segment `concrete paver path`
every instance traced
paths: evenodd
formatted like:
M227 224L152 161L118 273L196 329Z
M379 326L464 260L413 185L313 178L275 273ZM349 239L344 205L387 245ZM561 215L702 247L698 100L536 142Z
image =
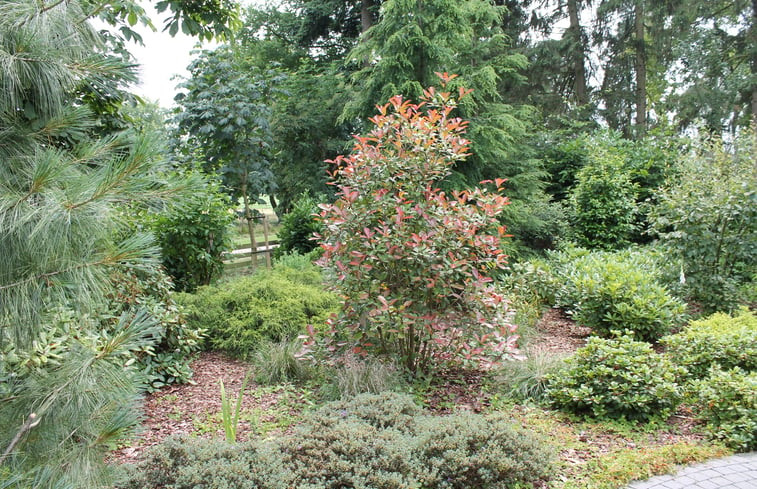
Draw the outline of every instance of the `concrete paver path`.
M653 477L645 481L637 481L630 484L626 489L757 489L757 452L752 452L709 461L704 463L687 467L672 475L665 475Z

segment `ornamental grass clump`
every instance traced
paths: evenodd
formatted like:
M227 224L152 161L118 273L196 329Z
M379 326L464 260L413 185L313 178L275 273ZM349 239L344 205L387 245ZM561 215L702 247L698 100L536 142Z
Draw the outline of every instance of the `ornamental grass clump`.
M458 102L453 94L429 88L418 105L394 96L371 121L375 128L366 136L358 137L351 156L338 156L332 176L339 189L335 204L321 205L324 230L319 237L324 253L319 262L344 300L339 316L332 321L331 347L360 353L366 351L393 357L410 372L427 371L441 363L488 364L512 352L515 339L507 301L493 286L490 273L505 266L506 258L500 245L506 231L497 220L508 200L500 194L504 180L482 183L496 186L494 193L483 189L443 192L436 186L451 173L452 165L468 156L468 141L462 137L468 123L451 115ZM440 75L443 88L454 76ZM460 88L458 97L465 97L469 91Z

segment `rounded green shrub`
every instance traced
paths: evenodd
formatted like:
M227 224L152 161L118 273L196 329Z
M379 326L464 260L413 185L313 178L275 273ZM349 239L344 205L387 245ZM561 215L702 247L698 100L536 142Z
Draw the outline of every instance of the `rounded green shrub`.
M689 390L693 393L696 415L705 421L707 430L713 438L720 440L733 449L746 452L757 449L757 371L747 372L737 367L730 370L723 370L715 367L710 370L708 377L694 382Z
M572 222L578 243L589 248L618 249L628 246L637 233L636 224L636 216L638 212L636 201L638 186L634 184L624 168L624 154L614 149L596 145L592 149L587 164L576 173L576 184L569 194L574 216Z
M567 359L564 368L548 376L547 398L553 406L572 413L600 418L620 418L645 421L658 416L665 417L676 408L682 396L682 389L676 382L676 378L683 374L683 369L673 365L669 359L656 353L648 343L636 341L629 335L612 339L590 338L586 346L578 350L573 357Z
M219 349L241 357L248 357L266 340L278 342L304 333L308 324L324 324L327 318L338 309L338 301L335 295L326 291L319 285L313 285L308 274L284 268L267 271L261 271L251 276L238 278L222 284L199 288L195 294L180 294L176 298L185 309L188 323L207 330L206 346L211 349Z
M304 193L294 202L290 211L281 217L281 228L276 232L279 240L279 247L274 251L274 256L278 257L288 253L306 254L319 247L313 236L317 233L321 233L323 229L322 223L316 217L320 211L316 199Z
M679 333L666 337L661 341L667 348L668 354L680 365L684 366L688 372L688 378L700 379L705 377L712 366L717 366L725 370L737 367L750 371L757 371L757 315L745 308L733 315L717 313L707 318L691 322Z
M682 320L685 309L684 303L672 296L668 290L656 280L658 272L643 254L625 251L616 253L592 252L580 255L558 267L557 277L563 284L557 294L557 301L578 322L592 328L595 333L604 337L612 336L612 330L630 331L637 340L656 341Z
M219 276L223 268L222 254L230 249L231 243L230 228L235 217L228 209L232 206L227 196L220 192L218 183L207 180L203 190L188 193L172 204L159 212L145 214L144 218L147 227L155 236L160 246L163 264L174 282L177 291L194 291L198 286L210 284L211 280Z

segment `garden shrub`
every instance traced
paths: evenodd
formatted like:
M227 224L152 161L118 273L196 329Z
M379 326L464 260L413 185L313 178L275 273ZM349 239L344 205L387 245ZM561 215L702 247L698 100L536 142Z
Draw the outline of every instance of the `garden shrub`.
M170 384L188 382L192 375L190 364L200 347L203 337L203 330L186 323L173 299L170 279L160 268L147 268L135 269L125 268L111 275L112 289L106 297L107 303L92 310L91 314L83 317L68 307L59 308L50 316L48 324L35 341L33 348L22 351L14 349L11 342L4 342L0 352L0 379L10 383L10 375L16 379L35 373L59 368L71 354L71 345L79 343L93 349L105 344L121 333L123 318L141 314L154 324L149 339L129 349L128 356L122 360L140 373L137 377L141 388L151 391Z
M575 321L590 327L599 336L610 337L613 330L629 330L636 339L654 342L682 321L686 306L655 279L660 273L655 267L655 262L640 252L625 251L614 253L596 251L583 254L573 252L575 258L557 266L557 279L563 283L557 293L557 303L566 309Z
M679 176L660 192L658 202L652 213L654 228L663 243L669 248L671 255L682 262L687 295L702 306L705 313L732 310L745 299L744 293L755 280L754 259L757 254L757 160L757 133L754 129L739 136L728 149L721 140L706 143L694 154L683 155L679 163Z
M307 380L316 374L314 366L297 358L303 343L298 339L286 339L279 342L265 341L260 345L251 358L254 367L255 381L264 385L272 385L287 382Z
M264 341L279 342L303 334L309 324L324 324L327 318L336 311L338 303L336 296L326 291L319 285L312 285L312 274L285 267L274 267L272 271L262 270L251 276L237 278L222 284L200 287L195 294L178 294L177 299L185 309L188 323L207 330L206 347L213 349L220 349L241 357L250 357ZM318 276L318 271L311 265L314 274Z
M281 217L281 226L277 232L277 236L279 240L279 246L274 253L275 258L289 253L306 254L319 247L315 238L316 233L322 232L323 227L321 222L316 219L319 212L318 201L307 194L303 194L294 202L290 211Z
M612 148L595 145L585 166L579 170L576 176L576 185L571 191L570 197L573 213L572 225L578 243L589 248L597 248L609 250L622 248L629 245L637 232L635 223L637 211L636 196L638 189L624 169L624 155Z
M227 196L220 191L218 183L203 177L207 180L200 189L194 189L169 206L156 213L147 213L142 215L147 227L155 236L161 248L163 264L172 278L177 290L191 292L201 285L206 285L219 276L223 268L222 254L231 248L231 235L230 228L234 220L234 215L229 211L231 204Z
M717 367L713 367L706 378L693 382L689 390L693 395L696 415L706 423L706 428L713 438L720 440L733 449L745 452L757 449L757 371L748 372L736 367L729 370L722 370Z
M201 487L248 489L288 488L319 489L433 488L438 489L488 488L515 489L545 478L550 474L551 454L538 439L500 416L484 416L476 414L459 414L442 417L424 415L409 396L385 393L378 395L360 395L349 401L330 403L307 417L294 433L274 440L248 442L232 446L224 443L169 441L151 452L138 468L131 470L121 489L160 487L167 489L187 489Z
M339 189L335 204L321 206L324 231L320 242L325 253L319 262L344 300L339 316L333 322L332 345L343 344L345 350L354 349L392 356L409 372L425 371L444 363L490 363L510 354L515 341L505 299L491 284L491 272L504 267L506 258L500 244L506 233L497 218L508 201L500 194L504 180L493 182L496 192L477 189L446 193L436 187L449 174L454 163L467 157L468 141L462 138L467 123L450 115L457 102L450 94L429 88L418 106L396 96L380 109L381 113L371 119L375 127L367 137L358 137L351 156L336 158L334 176ZM454 77L442 75L443 85Z
M675 379L683 373L683 369L673 365L669 359L656 353L648 343L636 341L631 336L623 336L614 339L590 338L587 344L567 360L564 368L548 376L547 396L553 406L572 413L600 418L621 418L645 421L655 417L666 417L677 407L682 395L682 390Z
M732 315L717 313L707 318L691 322L679 333L663 338L661 343L665 345L670 356L677 364L686 367L688 378L700 379L706 376L711 367L715 366L727 370L738 366L747 371L757 371L757 315L745 308Z

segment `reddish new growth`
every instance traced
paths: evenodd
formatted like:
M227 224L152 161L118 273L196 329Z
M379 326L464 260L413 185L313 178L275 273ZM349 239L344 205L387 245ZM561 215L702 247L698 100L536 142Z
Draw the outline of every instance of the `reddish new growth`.
M371 121L376 127L366 136L358 137L351 155L337 157L332 177L339 190L335 204L321 206L325 232L319 236L324 253L320 263L344 299L342 311L331 323L330 348L393 355L411 372L451 363L485 367L511 353L516 339L507 301L497 291L490 276L493 271L504 267L507 261L500 244L506 232L497 219L508 200L500 194L504 180L481 182L496 186L496 193L477 188L447 194L435 186L450 173L452 165L468 155L468 142L463 136L468 123L450 115L458 102L451 93L431 88L425 91L421 103L415 105L395 95ZM454 76L440 75L443 89ZM457 97L465 97L470 91L460 88Z

